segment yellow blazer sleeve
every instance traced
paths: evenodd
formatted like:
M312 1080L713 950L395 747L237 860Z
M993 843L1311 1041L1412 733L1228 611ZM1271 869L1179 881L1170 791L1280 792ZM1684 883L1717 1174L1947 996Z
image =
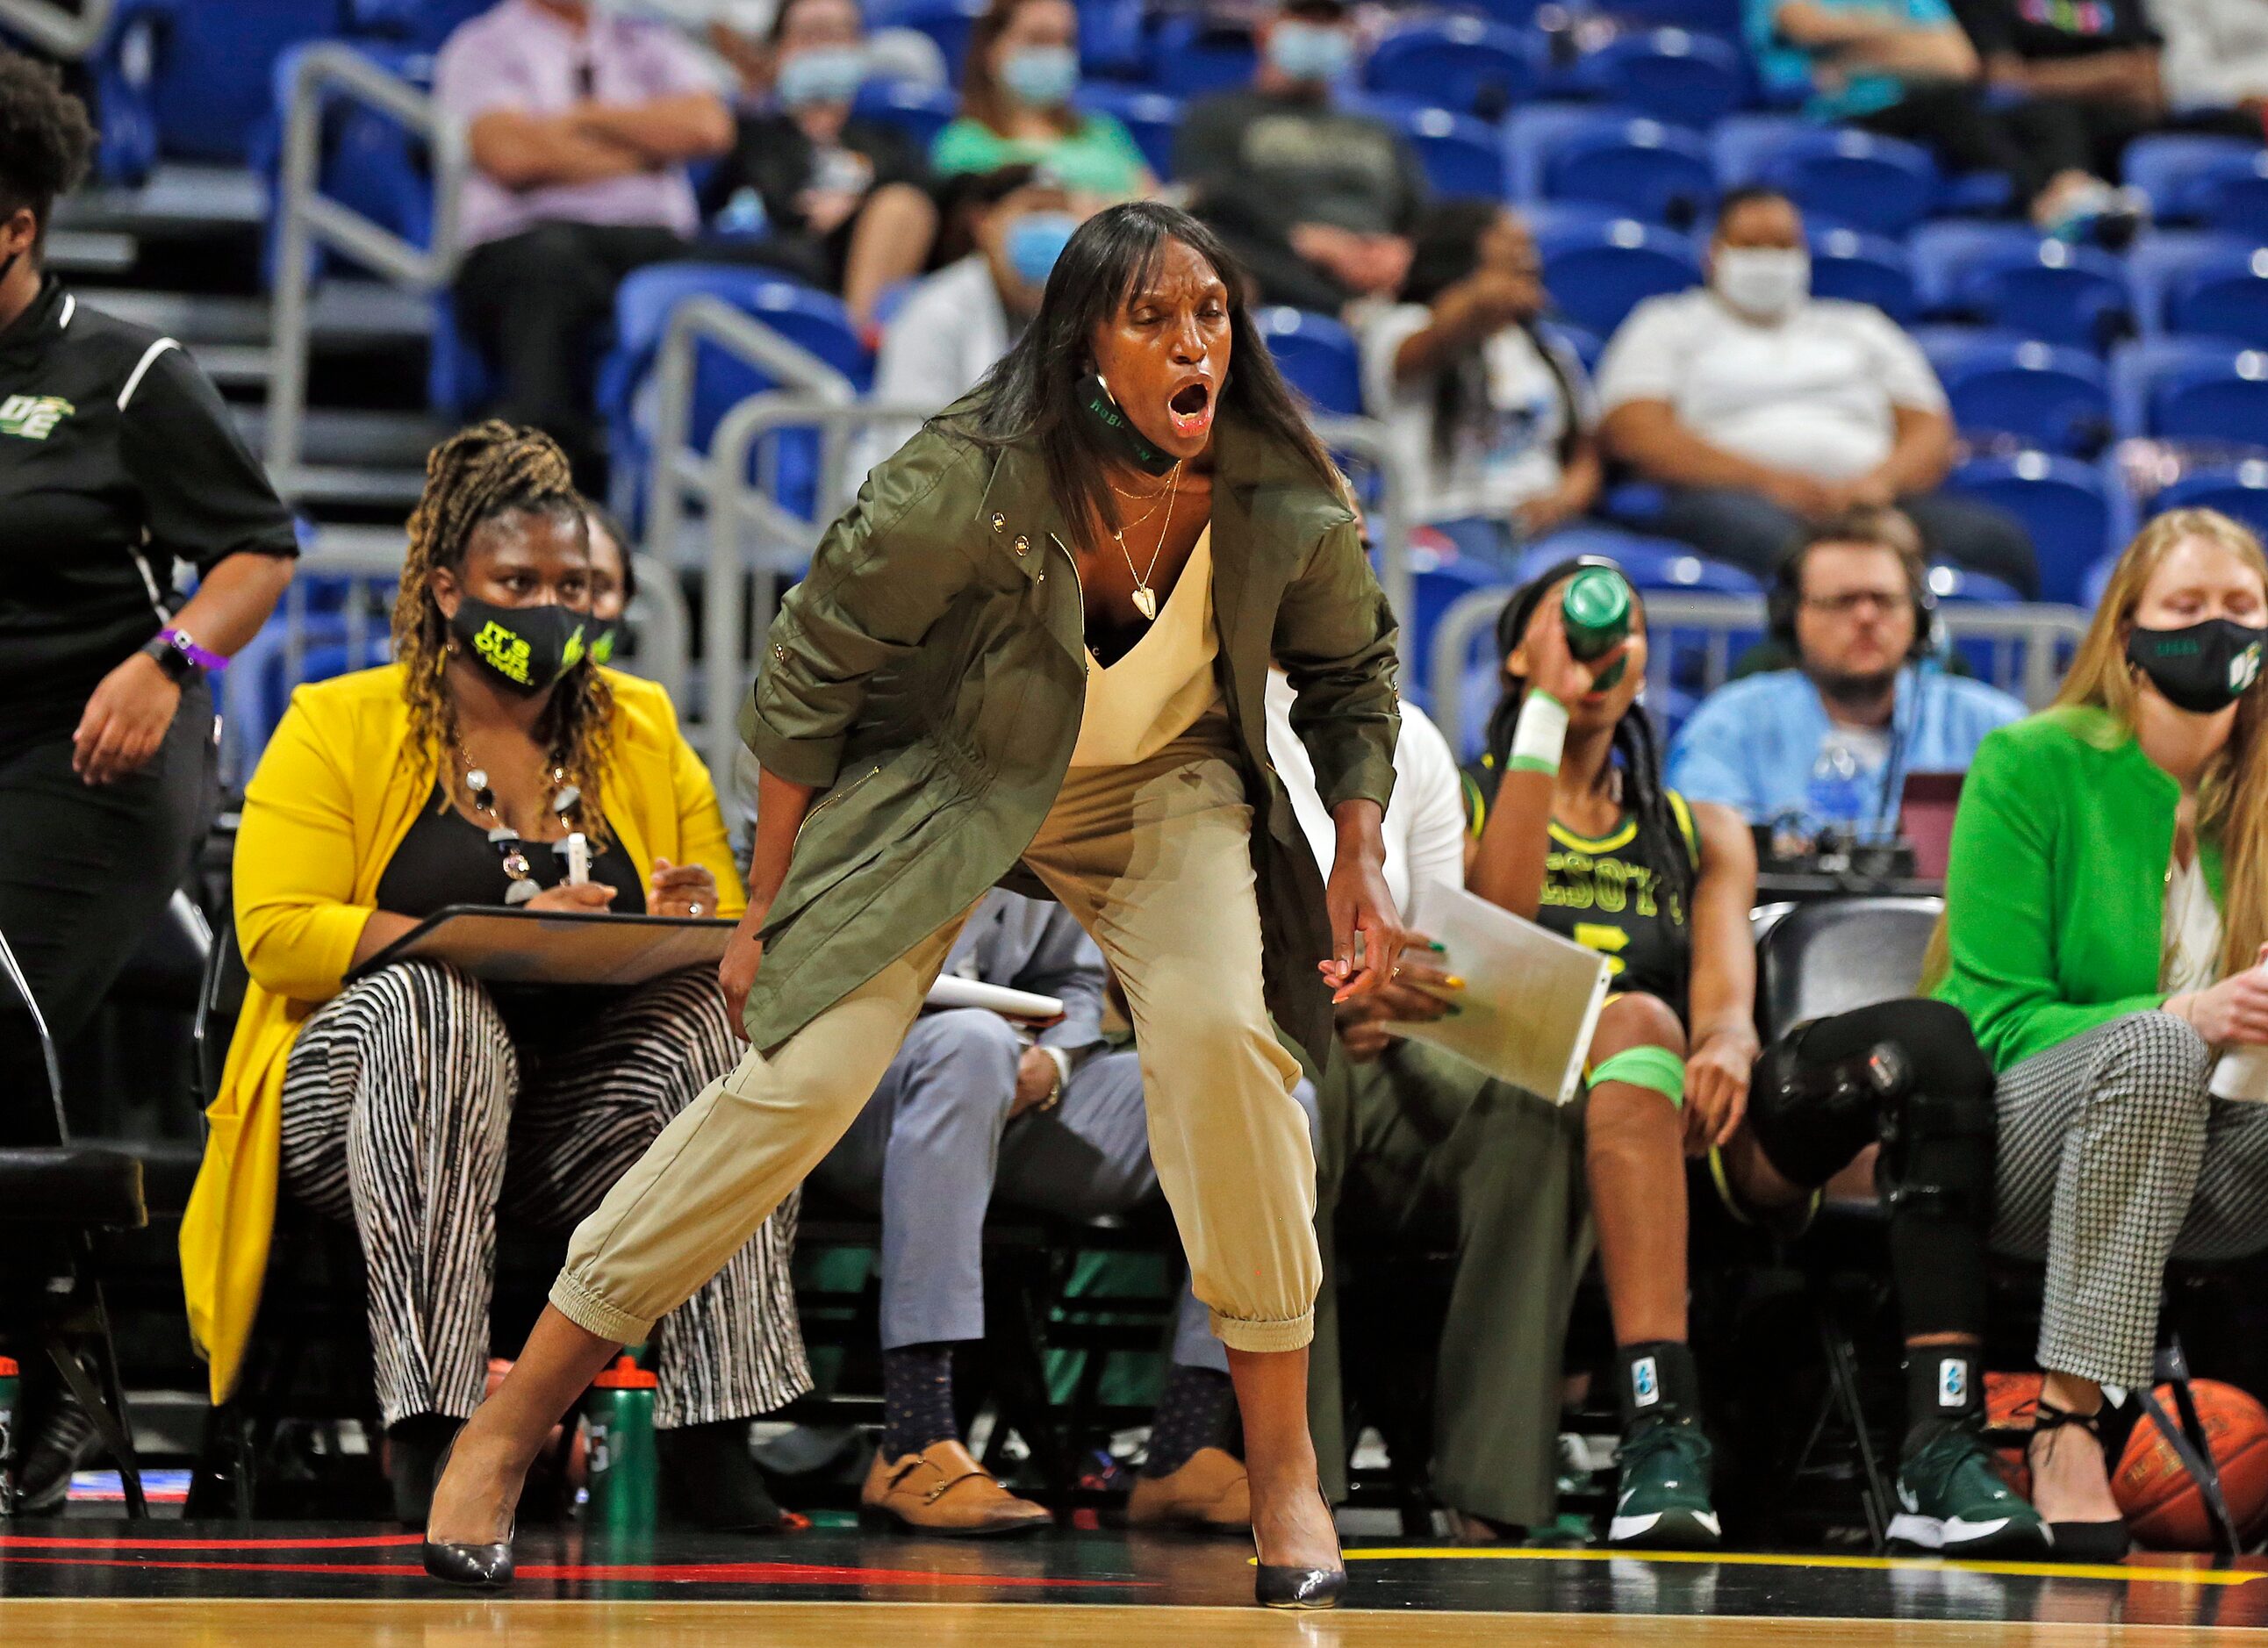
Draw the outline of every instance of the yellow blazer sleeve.
M672 784L677 805L679 837L684 862L703 865L711 872L718 890L718 916L737 919L746 909L746 896L713 782L705 766L678 728L673 713L669 728Z
M234 898L238 941L254 982L275 995L308 1002L326 1001L338 992L372 909L353 901L357 869L351 764L295 695L247 786L234 860Z

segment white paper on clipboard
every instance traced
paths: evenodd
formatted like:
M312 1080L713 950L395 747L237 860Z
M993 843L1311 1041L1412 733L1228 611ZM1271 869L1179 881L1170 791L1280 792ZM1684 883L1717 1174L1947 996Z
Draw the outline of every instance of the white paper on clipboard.
M973 1008L987 1010L1010 1019L1038 1024L1047 1024L1064 1017L1064 1004L1057 998L942 974L928 990L924 1006L942 1010Z
M1503 1081L1565 1106L1576 1096L1592 1035L1606 996L1610 969L1606 958L1456 887L1427 883L1416 888L1410 925L1446 948L1444 968L1465 980L1457 1015L1427 1022L1392 1022L1384 1026L1395 1034L1440 1047Z

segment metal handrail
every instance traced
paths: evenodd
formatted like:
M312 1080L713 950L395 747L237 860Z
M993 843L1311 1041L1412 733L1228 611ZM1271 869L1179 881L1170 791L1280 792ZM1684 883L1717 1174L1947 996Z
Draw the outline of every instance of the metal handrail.
M267 464L276 486L287 493L295 490L304 435L310 348L313 249L318 243L346 254L398 285L430 294L448 285L458 261L457 223L459 197L468 159L462 130L442 116L433 99L349 47L329 42L306 48L295 64L286 113L279 192L280 228L273 310L267 428ZM320 191L323 114L331 97L345 97L393 117L427 143L431 157L436 198L430 246L420 247Z
M814 404L831 406L849 403L857 394L849 379L836 369L746 312L713 295L701 294L679 301L670 312L655 363L656 408L648 511L647 541L674 560L688 496L710 499L711 467L708 457L692 448L689 439L700 346L708 343L778 381L781 390L767 392L757 399L799 392Z
M2074 607L2049 603L1992 606L1947 603L1937 607L1938 619L1954 639L1977 638L1994 642L1996 666L2003 646L2024 646L2020 693L2029 709L2041 709L2051 700L2058 684L2058 649L2084 638L2088 615ZM1435 722L1454 746L1464 725L1463 678L1475 636L1492 625L1513 589L1508 586L1471 592L1451 605L1434 629L1431 674ZM1645 596L1648 622L1656 629L1705 630L1710 636L1703 678L1711 690L1730 675L1729 636L1764 628L1765 605L1759 597L1664 592ZM1668 686L1669 648L1657 648L1651 656L1648 687L1659 690Z
M48 0L0 0L0 26L53 56L76 60L88 55L105 39L116 7L116 0L85 0L79 10L70 11Z

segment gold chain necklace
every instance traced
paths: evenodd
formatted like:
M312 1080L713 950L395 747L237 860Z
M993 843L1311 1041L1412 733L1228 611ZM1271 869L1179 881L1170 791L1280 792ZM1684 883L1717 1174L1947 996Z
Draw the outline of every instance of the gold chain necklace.
M1161 554L1164 540L1170 531L1173 505L1176 497L1182 464L1177 462L1172 473L1166 496L1164 521L1146 570L1137 570L1125 541L1125 528L1113 533L1137 582L1132 596L1134 605L1145 622L1155 622L1159 607L1157 597L1148 580Z

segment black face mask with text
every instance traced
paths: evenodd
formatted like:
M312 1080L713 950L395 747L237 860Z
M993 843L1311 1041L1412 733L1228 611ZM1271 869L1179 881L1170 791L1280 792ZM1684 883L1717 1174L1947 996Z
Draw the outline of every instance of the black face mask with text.
M586 656L587 614L555 604L513 607L496 606L468 596L462 597L456 614L449 622L450 631L469 652L510 688L530 695L545 690Z
M2268 629L2243 625L2223 617L2176 629L2133 628L2125 648L2129 661L2145 673L2171 703L2183 710L2201 714L2219 711L2235 702L2259 679Z

